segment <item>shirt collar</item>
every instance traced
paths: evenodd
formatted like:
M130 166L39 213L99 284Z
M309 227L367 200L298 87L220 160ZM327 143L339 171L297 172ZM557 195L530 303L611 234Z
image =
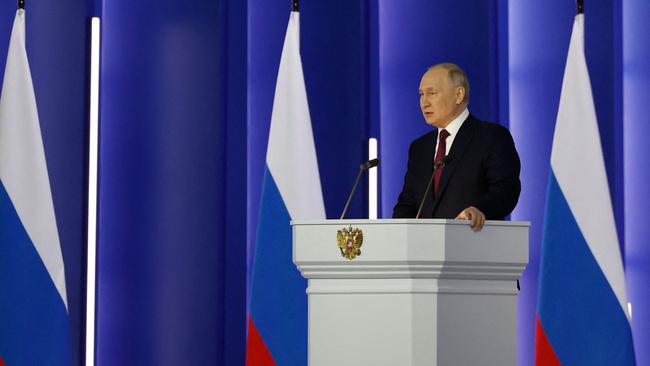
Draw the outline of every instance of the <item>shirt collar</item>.
M448 124L444 129L448 131L450 135L451 136L455 136L458 132L462 125L469 115L469 112L467 108L465 108L464 111ZM443 129L442 128L438 128L438 132L439 132Z

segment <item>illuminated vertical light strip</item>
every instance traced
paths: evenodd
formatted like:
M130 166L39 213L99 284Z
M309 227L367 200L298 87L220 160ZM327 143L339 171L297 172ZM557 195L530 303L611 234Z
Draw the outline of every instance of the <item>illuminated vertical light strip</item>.
M377 201L378 193L377 168L371 168L369 171L369 178L368 201L368 209L369 219L377 219L378 206ZM370 138L368 144L369 148L368 155L368 160L376 159L378 157L377 152L377 138Z
M631 302L628 302L627 307L628 305L628 311L630 319L632 318L632 306Z
M86 357L85 366L94 366L95 336L95 295L96 273L96 241L97 207L98 161L98 130L99 96L100 28L100 21L99 17L92 17L91 22L91 53L90 76L89 141L88 190L87 245L87 267L86 290L86 332L85 353Z

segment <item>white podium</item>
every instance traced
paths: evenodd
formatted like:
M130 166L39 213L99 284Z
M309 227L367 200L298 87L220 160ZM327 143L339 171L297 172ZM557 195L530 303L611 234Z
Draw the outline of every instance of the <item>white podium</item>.
M378 220L293 221L293 259L302 275L308 279L309 366L395 366L472 365L503 366L516 364L516 297L518 293L516 282L527 264L529 222L487 221L483 229L475 233L465 221L429 219L386 219ZM351 228L361 230L363 237L359 255L352 259L345 258L337 243L337 231ZM341 232L342 246L351 258L358 240Z

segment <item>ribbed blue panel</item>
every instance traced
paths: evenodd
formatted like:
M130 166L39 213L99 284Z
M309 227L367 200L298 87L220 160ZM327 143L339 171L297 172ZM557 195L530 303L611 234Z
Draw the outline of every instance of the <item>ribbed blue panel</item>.
M649 289L650 279L650 227L644 220L647 204L650 200L650 145L647 140L650 135L650 123L648 123L648 102L650 98L650 43L648 37L650 25L646 18L650 12L650 2L643 0L624 0L623 5L623 41L624 111L624 123L622 127L624 135L625 203L625 255L629 295L633 313L632 324L638 365L650 365L650 293Z
M116 0L103 3L99 207L99 232L97 306L97 365L219 365L226 361L225 333L232 348L240 351L239 360L243 360L244 328L243 273L225 273L242 267L226 263L226 253L242 253L225 246L242 247L245 243L225 240L238 237L229 231L243 230L244 222L227 218L229 205L234 206L225 195L238 196L236 183L246 168L229 152L240 134L229 134L227 117L239 115L236 109L229 114L226 106L238 104L229 100L228 75L226 1L136 1ZM232 292L226 297L224 278L234 277ZM243 200L231 212L238 218ZM237 327L227 333L226 323ZM243 262L244 255L231 259ZM226 306L227 300L238 306Z

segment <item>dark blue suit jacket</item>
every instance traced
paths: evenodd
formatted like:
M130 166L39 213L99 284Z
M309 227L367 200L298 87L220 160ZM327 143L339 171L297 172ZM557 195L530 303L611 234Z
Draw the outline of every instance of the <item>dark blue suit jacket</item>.
M521 188L519 179L520 161L512 137L507 129L497 124L480 121L470 114L459 130L449 153L449 162L445 167L440 180L439 189L434 198L433 191L426 197L421 216L425 218L454 218L464 209L470 206L475 206L485 214L487 219L503 219L512 212L518 201ZM437 135L437 128L412 142L409 151L408 166L402 191L393 210L393 218L414 218L432 173Z

